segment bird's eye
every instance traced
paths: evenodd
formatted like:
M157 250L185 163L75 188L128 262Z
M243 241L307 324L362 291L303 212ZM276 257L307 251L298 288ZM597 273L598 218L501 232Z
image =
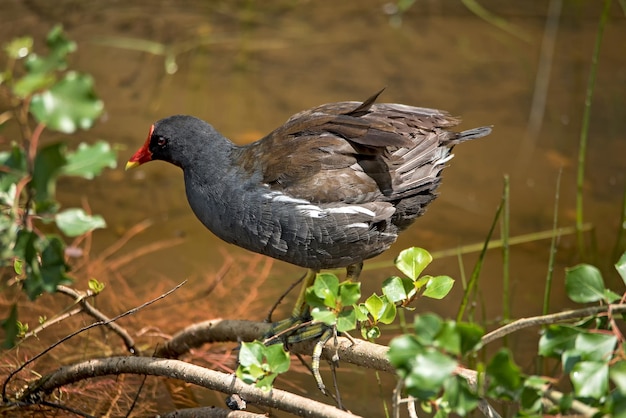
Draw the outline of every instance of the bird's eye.
M157 140L157 145L161 147L165 147L166 146L168 141L167 138L161 137L160 136Z

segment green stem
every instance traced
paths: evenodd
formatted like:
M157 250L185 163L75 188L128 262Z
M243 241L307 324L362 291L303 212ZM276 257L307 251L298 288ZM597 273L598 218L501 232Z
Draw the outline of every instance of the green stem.
M583 186L585 175L585 165L591 109L591 104L597 73L598 61L604 30L608 20L611 3L611 0L605 0L604 6L599 25L591 63L590 73L586 93L580 138L578 164L576 206L576 216L577 238L580 255L585 255L583 229Z
M510 251L509 242L510 210L509 199L510 195L509 188L509 176L505 174L504 178L503 207L503 217L501 230L503 267L503 319L506 324L510 318L511 297L510 292Z
M547 277L544 292L543 311L543 315L547 315L549 308L549 304L553 275L557 241L559 237L558 230L558 210L560 195L560 185L562 170L559 170L556 187L553 220L553 233L551 241Z
M494 218L487 236L482 245L482 248L466 289L465 290L456 318L457 322L461 322L465 313L465 310L469 302L470 295L474 295L477 286L478 280L485 256L488 249L490 241L501 214L504 204L504 194L497 209Z

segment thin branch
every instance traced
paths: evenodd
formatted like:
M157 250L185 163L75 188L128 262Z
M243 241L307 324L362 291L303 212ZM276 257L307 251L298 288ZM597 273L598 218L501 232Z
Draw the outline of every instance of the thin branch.
M85 298L92 295L91 292L84 294L65 286L60 285L56 287L59 293L67 295L75 299L76 302L80 304L84 312L96 319L105 323L107 327L120 336L130 353L139 354L135 347L134 341L127 331L119 325L111 321L111 319L90 304Z
M9 373L2 386L2 399L4 403L8 402L7 393L7 388L8 384L13 377L27 366L35 361L66 341L83 332L92 328L110 323L129 315L133 314L146 307L168 296L186 283L186 280L185 280L167 292L153 299L114 317L107 321L101 321L93 323L78 330L68 335L55 343L25 362L15 370Z
M582 318L608 312L619 313L626 312L626 304L612 304L610 305L598 306L566 311L558 313L527 318L522 318L495 330L483 336L482 341L483 346L504 336L522 329L530 327L556 323L568 320Z
M44 330L73 316L82 312L83 311L81 307L76 308L59 315L40 324L39 326L25 334L24 335L19 344L20 344L27 339L38 334Z
M48 407L63 410L63 411L72 413L72 414L80 416L84 418L97 418L94 416L86 413L66 406L62 404L54 403L55 402L42 401L41 404Z
M228 394L236 393L248 403L279 409L296 415L317 418L355 418L356 416L329 405L314 401L307 398L277 389L267 392L243 382L232 375L207 369L178 360L143 357L108 357L110 358L95 359L63 367L39 380L36 384L27 389L18 400L24 402L36 404L46 395L63 386L87 379L102 376L123 374L127 373L167 377L177 379L212 390L216 390Z

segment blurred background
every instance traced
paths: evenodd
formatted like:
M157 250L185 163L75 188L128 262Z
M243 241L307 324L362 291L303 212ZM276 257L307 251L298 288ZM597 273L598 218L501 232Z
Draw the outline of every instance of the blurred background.
M561 171L558 216L559 227L574 226L577 163L586 92L602 6L598 1L522 1L482 0L476 9L476 3L451 0L384 1L223 1L177 0L88 2L73 0L5 0L0 3L0 41L4 43L16 36L32 35L40 49L50 27L60 22L79 50L69 57L73 68L92 74L107 112L93 130L69 137L70 143L106 139L120 150L118 169L107 171L95 181L63 180L57 190L62 203L80 206L87 199L92 212L104 215L109 228L95 232L91 253L99 254L137 224L148 219L153 225L132 239L123 250L131 254L153 243L182 239L182 243L134 259L120 271L137 297L151 293L158 282L177 283L187 278L201 290L219 275L224 297L201 297L188 305L195 315L169 321L175 331L194 320L216 316L261 320L275 299L302 273L299 268L257 257L218 240L198 222L187 205L180 169L158 162L124 173L123 163L143 144L152 122L172 114L191 114L206 120L239 145L259 139L297 112L327 102L364 99L385 86L380 101L443 109L464 118L459 130L493 124L491 136L456 147L437 199L391 250L373 260L361 277L366 294L380 288L380 283L395 271L391 263L400 250L415 245L436 253L449 249L452 256L438 256L426 273L450 275L458 280L452 294L442 301L419 300L416 312L433 311L445 317L455 317L462 293L461 278L470 274L478 254L454 249L484 241L502 195L504 176L510 177L510 236L540 233L552 229L557 182ZM602 267L609 286L621 294L623 285L611 267L619 252L618 235L624 227L622 209L626 187L626 18L620 3L614 1L598 58L598 72L592 101L584 191L584 220L594 228L585 235L588 251L581 259L574 235L563 235L558 242L551 309L556 312L568 305L563 289L564 268L584 260ZM511 248L510 272L513 318L540 314L551 240L532 239ZM480 278L478 315L488 327L501 319L503 260L499 249L489 251ZM531 364L523 355L525 349L535 352L537 329L512 335L512 346L522 353L522 365ZM235 303L254 287L254 298L245 309ZM52 141L66 137L49 131L43 140ZM375 388L364 388L352 396L364 397ZM225 268L225 259L244 268ZM286 304L276 316L284 316L289 308ZM263 270L263 286L256 285Z

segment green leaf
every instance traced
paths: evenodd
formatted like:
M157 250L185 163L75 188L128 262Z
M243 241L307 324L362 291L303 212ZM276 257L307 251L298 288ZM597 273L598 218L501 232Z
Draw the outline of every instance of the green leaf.
M561 357L561 361L563 369L565 373L569 373L573 370L574 366L578 363L583 359L583 355L581 351L573 348L564 351Z
M626 284L626 252L624 252L617 263L616 262L615 266L620 276L625 284Z
M481 345L481 340L485 332L483 328L478 325L473 323L460 322L456 324L456 328L461 338L461 353L465 354Z
M18 330L18 338L24 338L29 329L29 324L27 323L22 323L22 322L18 320L16 322Z
M610 406L609 412L609 416L621 418L626 417L626 397L622 392L618 391L613 391L609 398L609 402L607 402Z
M357 320L361 322L367 321L369 312L366 307L363 303L354 306L354 308Z
M360 288L361 284L358 282L351 282L347 281L339 284L339 297L342 307L350 306L358 302L361 296Z
M622 394L626 394L626 361L622 360L613 365L610 369L609 374L611 380Z
M247 384L253 384L265 375L265 372L258 366L254 365L248 366L244 366L240 364L236 371L236 376Z
M424 351L424 346L418 342L415 336L407 334L395 338L391 341L387 355L392 366L397 369L401 377L407 376L408 371L412 370L415 357L420 353Z
M577 363L570 374L570 378L574 387L575 394L579 397L599 399L606 395L608 390L608 384L609 368L607 363L594 361L586 361Z
M46 146L40 149L35 157L32 181L32 186L35 191L35 201L40 211L48 207L55 194L55 186L57 177L66 160L64 156L65 146L61 143L55 143Z
M37 120L52 129L66 133L74 133L78 128L85 129L90 128L103 111L103 103L97 97L93 89L93 80L91 76L74 72L68 72L65 77L46 91L33 95L31 102L31 111Z
M18 97L23 99L38 91L44 90L54 84L56 80L55 74L53 74L42 72L38 72L34 73L27 73L16 81L13 87L13 93Z
M426 289L422 295L428 297L435 299L441 299L449 293L452 288L455 280L447 276L437 276L435 277L430 277L430 278L426 285Z
M268 392L272 389L273 383L277 376L277 374L268 374L259 379L258 382L254 385L263 391Z
M421 248L416 247L412 247L401 251L395 261L396 267L406 275L413 280L416 280L425 268L429 265L432 260L432 257L429 252Z
M15 60L21 59L27 56L31 52L33 44L33 38L28 36L15 38L5 45L4 49L8 57Z
M103 218L98 215L88 215L83 209L73 208L62 211L56 214L55 219L56 224L64 234L70 237L74 237L79 236L98 228L105 228L106 224Z
M377 323L380 317L383 313L383 301L381 297L375 294L373 294L367 298L364 304L375 323Z
M57 55L64 56L75 51L76 49L76 43L68 39L65 35L62 25L56 24L50 31L47 36L46 43L51 52Z
M522 416L541 416L540 413L543 407L543 398L544 388L548 383L543 379L536 376L530 376L525 381L520 396L520 403L522 407L522 411L527 414Z
M560 357L565 350L573 349L577 335L582 331L574 327L562 325L551 325L546 329L539 342L539 349L538 353L543 356L550 357Z
M76 43L67 39L60 25L56 25L49 33L47 39L47 45L50 50L48 56L41 56L31 53L25 62L25 66L30 73L49 73L60 70L63 70L67 67L66 56L70 53L76 50Z
M510 400L514 399L513 392L520 388L522 383L522 377L520 368L514 362L508 349L502 348L495 354L487 366L487 373L490 378L490 391L499 395L507 395Z
M420 399L424 400L431 399L440 392L445 381L451 376L457 365L456 361L436 350L431 348L426 348L423 352L416 355L413 361L413 367L405 379L405 386L408 393Z
M16 257L13 264L14 270L15 272L18 276L23 274L24 273L23 262L21 259L17 258Z
M339 288L339 280L334 274L326 273L319 273L317 276L313 285L313 291L316 296L323 301L324 305L331 308L335 308L336 304L336 299L338 298Z
M283 373L289 370L290 364L290 357L288 353L284 351L283 345L279 344L273 344L265 347L264 354L270 371L274 373Z
M566 287L566 291L570 299L578 303L586 303L598 301L604 299L604 283L600 272L596 267L586 264L581 264L574 267L566 269L566 276L565 281Z
M50 293L55 292L58 285L70 284L72 281L66 274L70 267L65 263L64 244L60 238L55 236L47 236L41 252L41 272L43 284L43 290Z
M103 291L106 285L103 283L93 278L88 280L88 288L95 294L97 294Z
M363 338L369 341L372 341L379 338L382 335L378 326L373 326L371 327L366 327L362 328L362 334Z
M99 141L91 145L84 143L80 144L75 152L71 152L66 155L67 162L62 171L62 175L79 176L88 179L92 179L101 173L103 169L107 167L113 169L117 167L116 153L111 148L110 144L105 141Z
M617 343L617 337L614 335L595 333L588 333L584 332L577 335L575 341L574 348L581 352L583 360L600 361L609 361Z
M350 331L356 329L356 315L354 310L345 310L340 312L337 318L337 331L341 332L345 332Z
M35 243L37 240L37 236L34 232L23 229L20 229L17 234L14 250L16 256L24 261L23 266L27 268L35 259L37 255L37 251L35 247Z
M451 354L456 355L460 354L461 350L461 337L456 329L456 323L453 321L447 321L443 323L443 324L439 333L438 333L434 342L434 345L446 351Z
M395 304L388 300L386 296L384 296L381 298L383 301L383 310L381 316L380 314L379 322L385 324L391 324L395 320L397 311Z
M265 349L264 345L257 341L251 342L242 342L240 349L239 356L239 364L243 366L248 367L254 365L260 366L262 362L263 358L263 352Z
M24 150L18 145L12 142L10 151L0 152L0 165L4 166L12 171L16 171L22 173L27 173L27 163L26 154ZM5 174L4 170L0 172L0 176Z
M330 326L335 325L337 321L337 314L333 311L323 308L315 307L311 309L311 316L316 322L320 322Z
M24 259L24 265L26 273L26 278L21 282L28 297L32 300L36 299L43 291L51 293L55 292L58 285L67 284L71 283L71 279L66 274L68 267L64 260L64 243L57 237L53 236L39 237L33 232L21 230L18 234L15 251L18 256Z
M603 299L608 303L614 303L620 300L622 296L614 292L609 289L604 289L604 294Z
M242 343L239 355L239 365L236 372L237 377L249 384L255 383L256 386L266 391L270 390L274 381L278 374L289 370L290 358L281 345L276 344L274 345L266 346L258 341L254 341L250 343Z
M441 401L444 408L450 408L452 411L461 416L466 416L478 406L479 397L470 389L467 380L459 376L453 376L445 381L444 388L444 392Z
M443 320L438 315L431 313L427 313L416 316L414 320L414 326L416 337L421 344L428 345L433 344L434 340L441 330L443 326Z
M18 327L17 304L12 304L10 311L9 316L1 321L1 327L4 331L4 340L2 344L2 348L9 349L15 346L16 340L19 332Z
M391 302L396 303L407 300L412 296L415 292L412 280L407 278L401 278L397 276L393 276L388 278L383 282L382 289L383 293Z

